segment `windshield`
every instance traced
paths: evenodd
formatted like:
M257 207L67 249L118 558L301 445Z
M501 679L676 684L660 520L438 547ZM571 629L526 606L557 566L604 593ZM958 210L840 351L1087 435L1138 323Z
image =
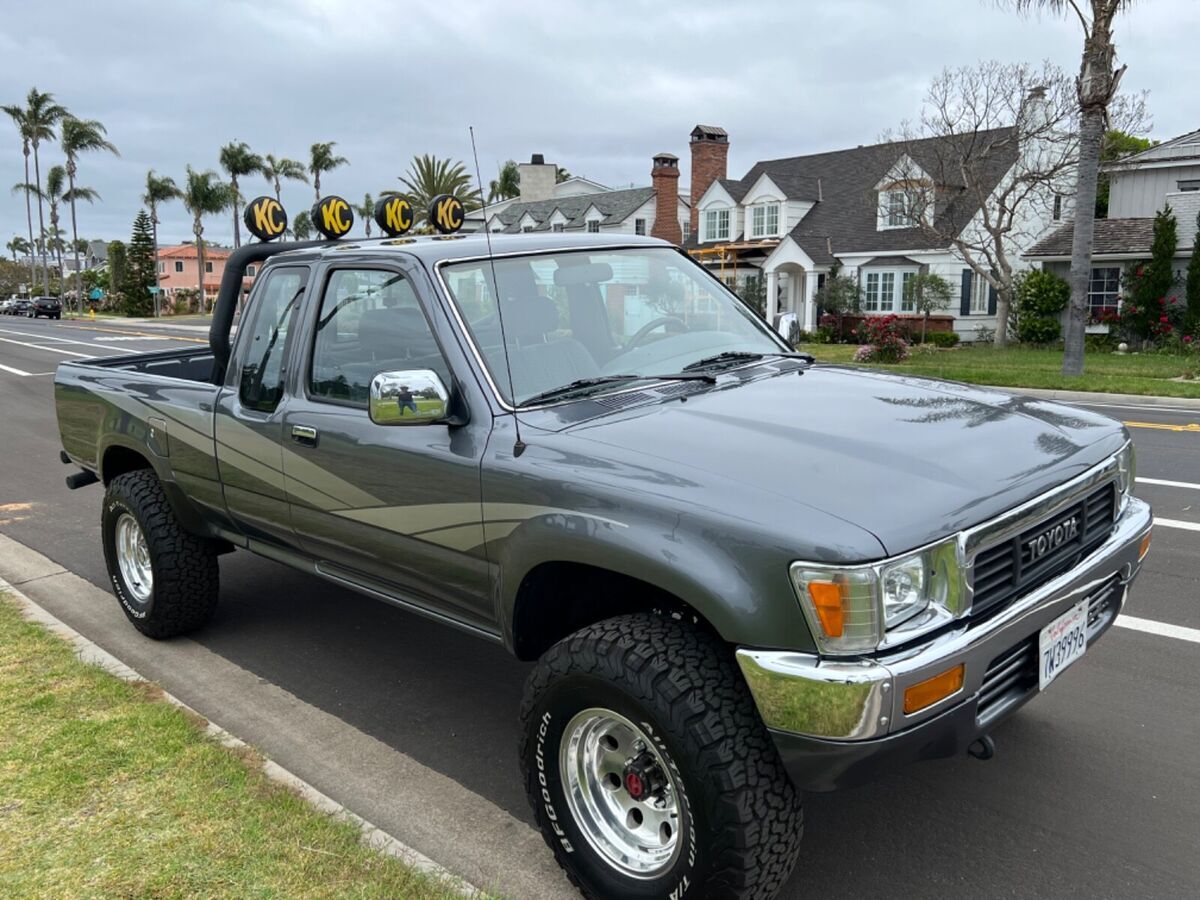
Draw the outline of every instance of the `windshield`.
M780 353L787 349L771 335L764 323L688 258L665 246L630 249L548 253L495 260L495 280L504 303L502 313L510 360L506 368L489 262L483 260L445 266L443 273L451 295L500 392L513 405L580 380L620 374L653 376L680 373L689 365L721 353Z

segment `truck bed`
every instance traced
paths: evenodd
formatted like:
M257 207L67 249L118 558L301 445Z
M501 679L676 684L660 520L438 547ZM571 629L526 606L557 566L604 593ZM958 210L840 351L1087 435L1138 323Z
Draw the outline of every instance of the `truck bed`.
M193 349L181 350L169 350L96 359L72 364L78 366L125 370L197 382L212 383L214 356L210 347L198 347Z

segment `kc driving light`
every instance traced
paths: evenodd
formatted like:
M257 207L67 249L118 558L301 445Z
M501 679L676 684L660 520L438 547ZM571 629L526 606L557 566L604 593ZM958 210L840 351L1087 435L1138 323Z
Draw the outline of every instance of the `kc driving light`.
M834 567L797 563L791 567L791 576L816 642L822 652L834 655L874 652L889 637L909 638L965 613L964 589L957 556L957 541L952 539L892 560L858 566Z

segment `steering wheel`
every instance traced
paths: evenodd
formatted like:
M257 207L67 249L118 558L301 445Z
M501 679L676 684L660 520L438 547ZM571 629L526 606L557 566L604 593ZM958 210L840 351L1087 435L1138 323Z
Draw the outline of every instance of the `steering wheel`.
M685 332L689 330L686 322L675 316L663 316L654 319L641 327L630 339L625 347L626 351L636 349L648 335L659 327L673 323L679 326L678 331Z

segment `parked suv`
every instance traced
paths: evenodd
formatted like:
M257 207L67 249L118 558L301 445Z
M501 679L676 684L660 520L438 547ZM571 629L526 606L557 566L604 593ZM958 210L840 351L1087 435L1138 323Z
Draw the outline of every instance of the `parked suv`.
M33 307L33 302L28 299L19 298L10 302L12 303L5 312L7 315L20 316L28 316Z
M62 305L59 299L47 296L42 296L33 299L31 307L28 313L29 317L38 318L43 316L57 320L61 318Z

